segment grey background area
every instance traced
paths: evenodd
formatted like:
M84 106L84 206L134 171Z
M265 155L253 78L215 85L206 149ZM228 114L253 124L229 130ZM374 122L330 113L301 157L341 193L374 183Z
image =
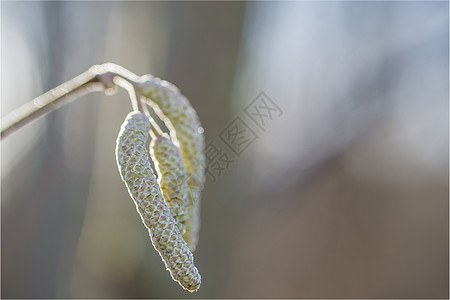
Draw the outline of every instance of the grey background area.
M204 127L206 138L235 161L220 173L211 165L215 180L209 175L202 195L200 244L193 256L203 278L199 292L190 295L171 279L154 248L117 171L114 150L119 127L131 108L126 91L120 90L116 95L90 94L25 127L1 142L1 298L448 298L448 133L449 31L448 2L361 2L356 1L294 2L1 2L1 116L48 90L88 69L93 63L114 62L140 75L150 73L174 83L190 99ZM258 136L237 156L220 137L237 117ZM262 130L244 111L262 91L282 110L281 116L265 117L266 125Z

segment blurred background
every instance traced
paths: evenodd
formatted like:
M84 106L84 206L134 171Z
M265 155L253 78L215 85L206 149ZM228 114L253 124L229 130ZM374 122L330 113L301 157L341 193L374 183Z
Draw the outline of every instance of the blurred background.
M1 110L2 116L35 97L88 69L93 63L114 62L140 75L150 73L174 83L191 100L204 126L207 143L211 142L234 161L219 173L213 166L203 193L201 237L194 259L204 281L198 293L189 294L171 279L154 249L117 170L114 151L119 127L132 107L124 90L109 98L102 93L90 94L25 127L1 142L1 298L430 298L448 298L448 192L449 2L111 2L1 2ZM223 136L237 119L253 138L238 156L225 142Z

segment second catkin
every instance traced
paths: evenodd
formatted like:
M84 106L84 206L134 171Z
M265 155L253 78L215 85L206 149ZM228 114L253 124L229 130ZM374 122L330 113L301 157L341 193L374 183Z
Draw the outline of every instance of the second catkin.
M163 134L154 138L150 145L150 153L154 161L156 170L158 174L158 182L167 205L170 209L175 220L177 221L180 232L184 234L186 226L186 222L188 211L189 198L188 175L179 150L173 143L167 135Z

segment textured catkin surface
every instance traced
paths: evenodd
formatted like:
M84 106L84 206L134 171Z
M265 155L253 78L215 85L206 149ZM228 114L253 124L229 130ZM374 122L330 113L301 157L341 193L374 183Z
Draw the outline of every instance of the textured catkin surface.
M193 256L183 238L173 217L162 196L149 162L149 156L146 144L149 137L150 123L146 115L140 112L131 112L126 118L121 128L116 145L116 157L121 177L128 189L129 193L135 204L143 222L148 229L154 247L158 252L174 280L180 283L182 287L191 292L198 290L201 282L201 277L193 263Z
M178 148L176 147L168 137L163 135L153 139L150 145L150 152L155 164L155 168L158 173L158 182L167 205L171 211L174 218L176 220L181 233L184 233L185 229L185 224L188 212L189 196L188 181L188 175Z
M204 165L205 167L205 158L203 153L204 145L204 139L203 130L196 112L188 101L175 86L163 80L161 80L150 75L147 75L142 78L141 93L158 106L153 108L168 126L173 140L179 147L189 178L188 183L190 191L189 195L190 201L188 209L188 218L186 222L186 230L183 236L192 252L194 251L198 242L200 223L200 195L199 191L203 189L205 178Z

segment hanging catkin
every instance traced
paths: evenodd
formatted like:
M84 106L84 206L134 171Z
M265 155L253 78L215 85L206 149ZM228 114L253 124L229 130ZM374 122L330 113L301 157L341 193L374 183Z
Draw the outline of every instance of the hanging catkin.
M121 177L125 183L144 224L148 228L153 245L161 257L172 277L176 281L185 289L192 292L198 290L201 282L201 277L193 262L193 256L182 237L176 222L164 201L149 162L149 156L146 144L149 137L150 123L146 115L140 112L130 112L121 127L116 146L116 158Z
M183 236L191 251L194 251L198 242L200 223L200 192L203 188L205 180L205 174L204 169L205 165L203 128L202 128L196 112L188 101L175 86L166 81L155 78L150 75L145 75L141 79L140 91L142 95L151 100L156 106L152 105L155 111L163 120L168 127L175 145L179 146L180 152L189 177L188 182L190 191L189 198L188 217L186 223L186 230Z
M155 168L158 173L158 182L167 205L170 209L174 218L177 222L181 233L185 232L185 224L188 212L189 197L188 178L187 172L185 167L179 150L165 134L153 139L150 145L150 152L155 164Z

